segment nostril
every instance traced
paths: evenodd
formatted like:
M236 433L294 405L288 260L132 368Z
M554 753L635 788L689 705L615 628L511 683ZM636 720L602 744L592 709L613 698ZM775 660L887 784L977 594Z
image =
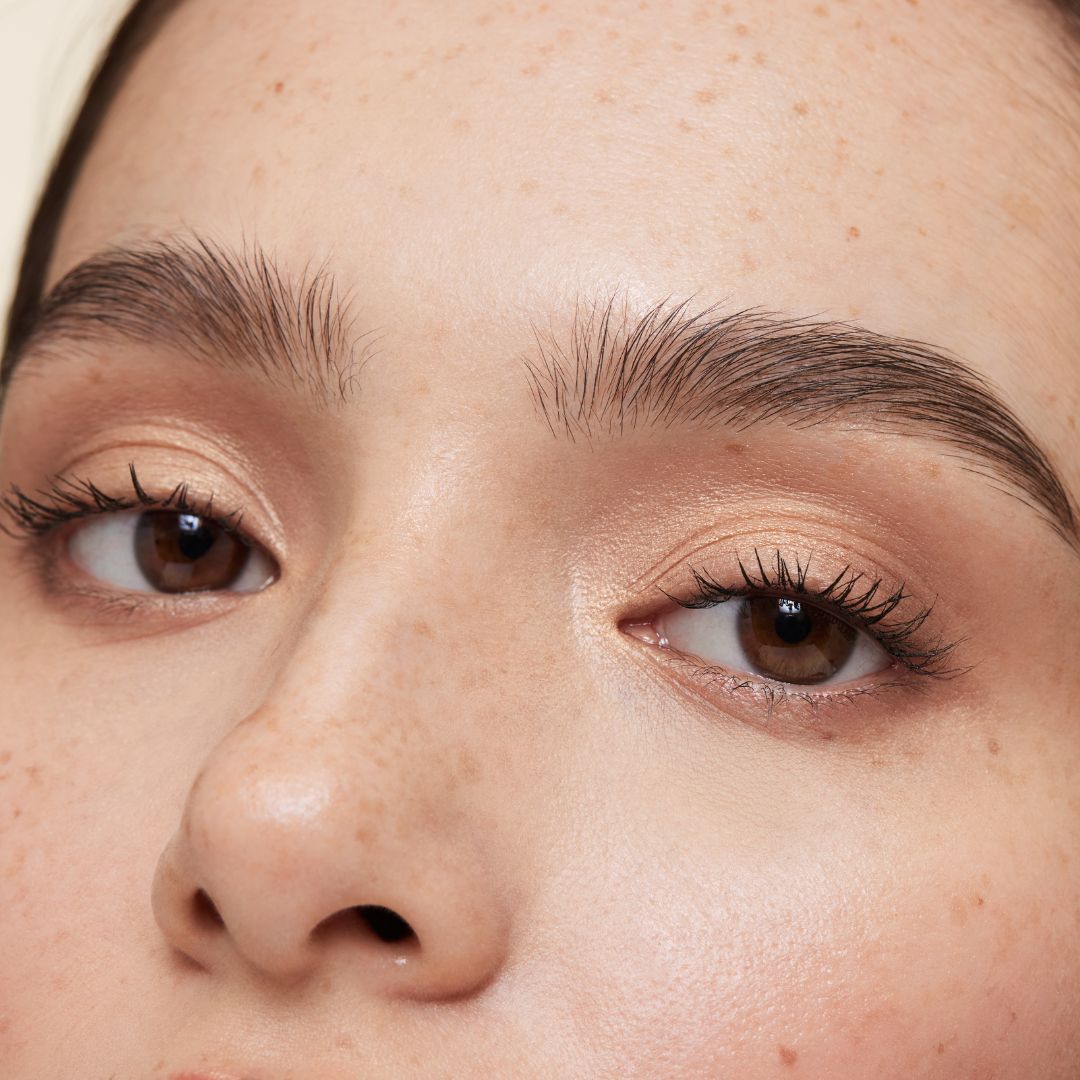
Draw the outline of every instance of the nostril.
M192 903L195 919L199 924L209 927L224 927L224 921L211 898L201 887L195 892Z
M371 931L382 941L388 943L398 943L416 936L408 922L388 908L376 905L364 905L354 909Z

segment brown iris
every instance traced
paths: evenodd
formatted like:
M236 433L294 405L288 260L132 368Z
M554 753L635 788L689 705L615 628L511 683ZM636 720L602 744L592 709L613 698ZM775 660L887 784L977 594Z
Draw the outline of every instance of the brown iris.
M749 661L765 676L788 683L818 683L834 675L850 657L856 644L857 631L821 609L789 598L775 597L752 597L743 600L740 606L738 624L741 645Z
M135 549L138 565L149 583L160 592L173 593L226 589L236 581L246 565L250 552L250 547L221 526L197 515L171 511L147 511L140 516L135 533Z

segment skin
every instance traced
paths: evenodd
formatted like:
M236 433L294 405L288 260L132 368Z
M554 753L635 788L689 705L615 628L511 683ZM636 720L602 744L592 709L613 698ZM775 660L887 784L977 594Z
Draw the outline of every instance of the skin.
M273 1079L429 1076L1070 1079L1080 1060L1080 688L1077 553L1028 508L928 443L860 430L642 431L592 446L554 438L534 411L523 366L536 325L565 326L573 299L622 292L636 308L668 296L844 319L948 348L987 376L1078 490L1080 391L1077 148L1065 122L1080 106L1050 21L1021 3L829 3L441 5L188 0L145 51L104 125L65 216L49 282L104 246L195 229L235 248L254 236L290 273L326 259L351 295L356 330L380 335L349 402L336 407L148 344L87 342L26 359L7 396L0 433L0 481L31 490L63 471L121 490L130 460L157 492L182 482L244 512L244 525L280 565L281 578L263 592L115 605L71 589L81 571L61 557L46 581L36 541L0 536L0 1073L15 1078L146 1078L192 1072ZM908 583L968 671L813 709L695 681L649 644L648 632L695 565L734 582L736 556L758 545ZM384 943L349 912L355 905L385 905L410 922L415 940ZM225 925L195 905L203 888Z

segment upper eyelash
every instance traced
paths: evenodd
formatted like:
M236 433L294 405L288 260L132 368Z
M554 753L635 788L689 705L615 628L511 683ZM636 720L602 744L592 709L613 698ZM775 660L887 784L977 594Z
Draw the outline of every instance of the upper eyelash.
M889 591L882 578L871 580L848 564L823 587L813 588L807 582L810 560L803 564L797 555L794 560L794 573L781 551L776 551L772 575L766 568L759 551L754 549L754 567L749 570L740 557L738 564L743 584L735 587L724 586L704 571L690 568L696 592L684 599L664 592L674 602L685 608L708 608L734 599L763 594L803 597L864 630L895 660L916 674L951 676L958 674L960 669L948 667L949 660L959 642L949 642L933 637L927 639L922 630L934 607L932 603L913 615L890 620L891 616L910 595L902 584Z
M222 513L214 510L214 495L203 501L194 501L186 483L177 484L168 495L161 497L150 496L139 481L135 465L130 462L129 471L132 490L130 495L117 497L105 493L91 481L72 476L58 475L50 479L48 489L38 489L32 497L14 484L0 499L0 509L11 522L10 528L0 521L0 529L9 535L41 537L68 522L100 514L119 512L135 509L167 509L199 516L230 532L238 532L243 515L241 511Z

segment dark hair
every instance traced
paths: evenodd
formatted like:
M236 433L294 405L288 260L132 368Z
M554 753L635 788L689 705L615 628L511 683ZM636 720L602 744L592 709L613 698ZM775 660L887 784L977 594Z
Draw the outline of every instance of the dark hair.
M143 47L179 5L182 0L136 0L115 32L88 84L81 106L53 165L27 233L16 286L11 303L3 348L0 352L0 387L29 330L35 310L42 297L45 276L65 207L91 145L110 107ZM1033 0L1044 9L1048 4L1061 21L1063 32L1079 48L1072 51L1075 65L1080 68L1080 0Z
M143 47L179 4L181 0L137 0L117 28L88 83L79 111L54 161L28 229L8 318L4 346L0 356L0 382L20 348L42 294L45 276L65 207L92 144L110 107Z

